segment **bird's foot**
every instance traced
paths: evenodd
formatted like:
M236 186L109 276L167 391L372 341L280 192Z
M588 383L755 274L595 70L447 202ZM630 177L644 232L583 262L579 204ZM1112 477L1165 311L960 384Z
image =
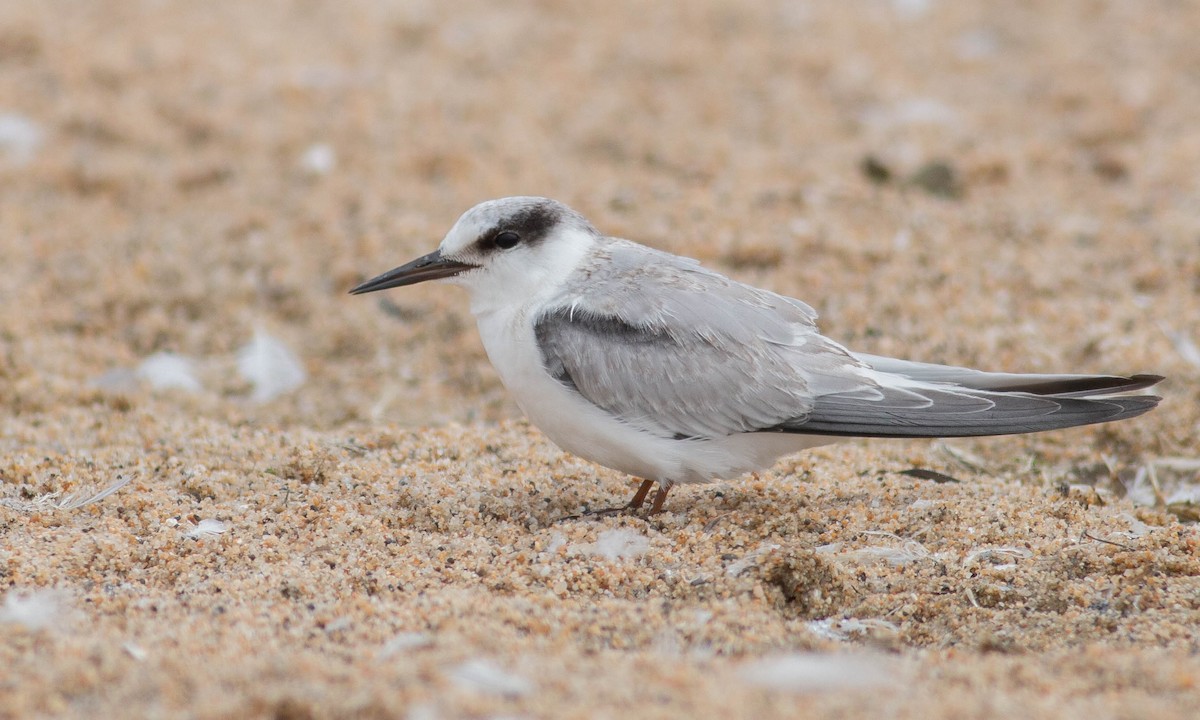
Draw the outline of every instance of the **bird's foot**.
M644 480L631 500L623 506L618 506L585 511L581 513L560 518L559 521L573 520L585 517L596 518L620 514L634 515L636 511L642 508L650 489L653 485L654 480ZM650 509L646 512L645 518L662 512L664 503L671 486L660 484L660 488L655 494Z

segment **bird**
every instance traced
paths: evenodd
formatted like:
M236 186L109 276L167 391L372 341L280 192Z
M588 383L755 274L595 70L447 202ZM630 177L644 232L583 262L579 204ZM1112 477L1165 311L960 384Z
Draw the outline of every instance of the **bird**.
M639 511L656 482L658 487L647 514L660 513L673 486L728 479L771 467L781 457L843 438L941 438L1029 433L1132 418L1153 409L1162 398L1138 392L1163 380L1157 375L1032 374L985 371L854 352L820 333L815 310L804 302L734 280L687 258L599 232L584 216L562 203L545 197L506 197L478 203L457 219L436 250L364 282L349 291L355 295L437 280L465 288L484 348L499 377L529 420L563 450L642 481L630 502L600 512Z

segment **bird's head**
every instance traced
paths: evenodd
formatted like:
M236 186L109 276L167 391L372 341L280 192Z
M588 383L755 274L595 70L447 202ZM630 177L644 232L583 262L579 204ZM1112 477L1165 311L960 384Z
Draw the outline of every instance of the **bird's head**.
M474 302L535 297L575 268L600 235L583 216L559 202L543 197L509 197L480 203L463 214L446 235L437 250L367 281L349 291L357 294L414 284L430 280L441 280L466 287L472 294Z

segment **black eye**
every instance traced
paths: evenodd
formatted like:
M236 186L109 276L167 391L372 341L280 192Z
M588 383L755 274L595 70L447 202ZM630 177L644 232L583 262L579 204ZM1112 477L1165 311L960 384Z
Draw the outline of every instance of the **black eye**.
M510 231L505 231L496 235L493 239L494 244L501 249L509 249L516 246L520 241L520 237L517 233Z

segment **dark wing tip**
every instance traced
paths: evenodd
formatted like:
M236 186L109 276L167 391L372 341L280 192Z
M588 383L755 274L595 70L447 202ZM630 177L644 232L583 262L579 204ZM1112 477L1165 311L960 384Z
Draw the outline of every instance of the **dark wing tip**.
M1121 405L1122 410L1115 419L1123 419L1140 415L1149 411L1155 408L1159 405L1163 398L1155 395L1139 395L1135 396L1130 396L1110 398L1105 402L1117 402Z
M829 398L820 398L809 416L768 429L772 431L836 436L911 438L987 436L1031 433L1122 420L1139 416L1156 408L1163 398L1153 395L1108 395L1084 396L1068 394L1048 395L1019 392L962 391L957 393L937 390L932 406L905 408L873 408L870 401L859 403L831 402ZM978 408L961 404L961 397L987 399L992 407ZM1135 381L1151 384L1158 381L1157 376L1142 376Z
M1136 374L1129 378L1132 383L1137 384L1137 387L1131 389L1138 389L1152 386L1166 380L1165 376L1150 374Z
M996 392L1015 393L1027 393L1033 395L1052 397L1068 397L1085 398L1102 395L1132 392L1150 387L1164 380L1163 376L1148 374L1138 374L1127 377L1108 375L1052 377L1048 378L1033 378L1026 384L1007 384L1002 388L995 388Z

